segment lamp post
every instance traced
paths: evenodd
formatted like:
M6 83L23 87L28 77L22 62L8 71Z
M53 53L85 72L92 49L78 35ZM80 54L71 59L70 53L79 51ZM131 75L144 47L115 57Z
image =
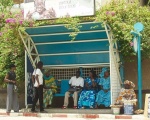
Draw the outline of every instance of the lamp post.
M134 44L134 51L137 53L138 57L137 55L138 61L138 105L139 109L142 109L142 74L141 59L141 36L140 32L144 29L144 27L142 23L138 22L139 23L134 24L134 31L131 31L131 34L135 35L134 36L133 40Z

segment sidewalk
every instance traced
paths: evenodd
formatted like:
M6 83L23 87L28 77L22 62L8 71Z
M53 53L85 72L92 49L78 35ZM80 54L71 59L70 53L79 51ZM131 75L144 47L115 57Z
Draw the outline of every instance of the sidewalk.
M52 109L48 109L44 110L48 112L47 113L43 113L37 112L39 113L33 113L28 111L20 110L19 113L13 113L15 112L8 113L7 114L5 109L0 109L0 116L21 116L30 117L28 116L33 117L43 117L58 118L83 118L87 119L85 118L97 119L95 118L100 119L131 119L140 120L144 120L146 119L143 114L137 115L121 115L105 114L91 114L89 113L87 114L83 113L85 114L80 113L80 110L75 110L74 113L51 113Z

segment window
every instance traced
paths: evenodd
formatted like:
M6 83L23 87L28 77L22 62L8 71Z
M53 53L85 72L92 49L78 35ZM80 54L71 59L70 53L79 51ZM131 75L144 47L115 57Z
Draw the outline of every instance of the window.
M79 68L62 68L58 69L51 69L51 73L55 78L55 79L59 80L63 80L67 79L68 80L73 76L75 76L77 70L79 70ZM99 75L101 71L102 67L89 67L91 68L87 67L89 68L81 68L82 72L82 76L84 79L88 77L89 75L90 70L94 69L92 70L96 71L97 76L99 77Z

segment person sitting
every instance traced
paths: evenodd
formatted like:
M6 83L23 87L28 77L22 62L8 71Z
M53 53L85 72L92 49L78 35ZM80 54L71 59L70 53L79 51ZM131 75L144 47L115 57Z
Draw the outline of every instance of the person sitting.
M125 81L124 82L124 88L122 88L118 97L115 103L115 105L124 105L124 101L129 100L135 101L134 105L137 105L135 104L137 99L136 100L136 95L133 88L135 87L135 84L131 81L127 80Z
M118 97L117 97L116 101L114 105L110 105L113 106L119 106L120 108L120 113L124 113L124 107L123 107L125 102L129 100L130 101L131 100L133 104L133 111L134 111L136 104L137 98L136 100L136 95L133 88L135 87L134 83L131 81L128 80L124 81L124 88L121 88L121 90Z
M101 106L109 107L111 102L110 101L110 76L109 72L107 68L102 68L102 72L100 74L100 82L99 80L100 91L98 93L96 97L96 108L100 107Z
M96 96L97 88L98 79L96 74L94 70L92 70L89 72L89 76L85 81L85 86L83 91L81 92L78 103L78 108L86 108L84 107L89 108L94 108L95 104L95 100Z
M69 81L70 89L65 93L64 104L62 108L62 109L66 109L69 103L68 98L69 100L70 94L73 94L74 106L74 107L72 108L77 109L78 94L80 93L84 85L84 80L81 76L80 78L80 71L77 71L76 74L76 76L71 77L71 79Z
M45 73L43 78L44 78L45 85L44 86L45 90L44 88L43 102L44 108L49 107L50 107L51 103L52 105L53 94L57 92L57 85L56 85L54 77L50 74L50 70L48 69L44 71L46 72Z

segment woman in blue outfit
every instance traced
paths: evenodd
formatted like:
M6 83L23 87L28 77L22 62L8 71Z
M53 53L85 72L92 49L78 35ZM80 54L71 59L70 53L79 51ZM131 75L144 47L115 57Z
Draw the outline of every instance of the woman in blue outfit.
M97 89L98 83L97 74L96 76L95 70L94 72L93 70L89 72L89 76L85 81L84 90L81 92L78 103L78 108L86 108L84 107L90 108L94 108L95 106L95 101Z
M97 107L101 105L106 106L104 107L109 107L110 105L110 74L107 68L102 68L102 72L100 74L100 81L99 82L100 90L97 95L96 98L96 107Z

